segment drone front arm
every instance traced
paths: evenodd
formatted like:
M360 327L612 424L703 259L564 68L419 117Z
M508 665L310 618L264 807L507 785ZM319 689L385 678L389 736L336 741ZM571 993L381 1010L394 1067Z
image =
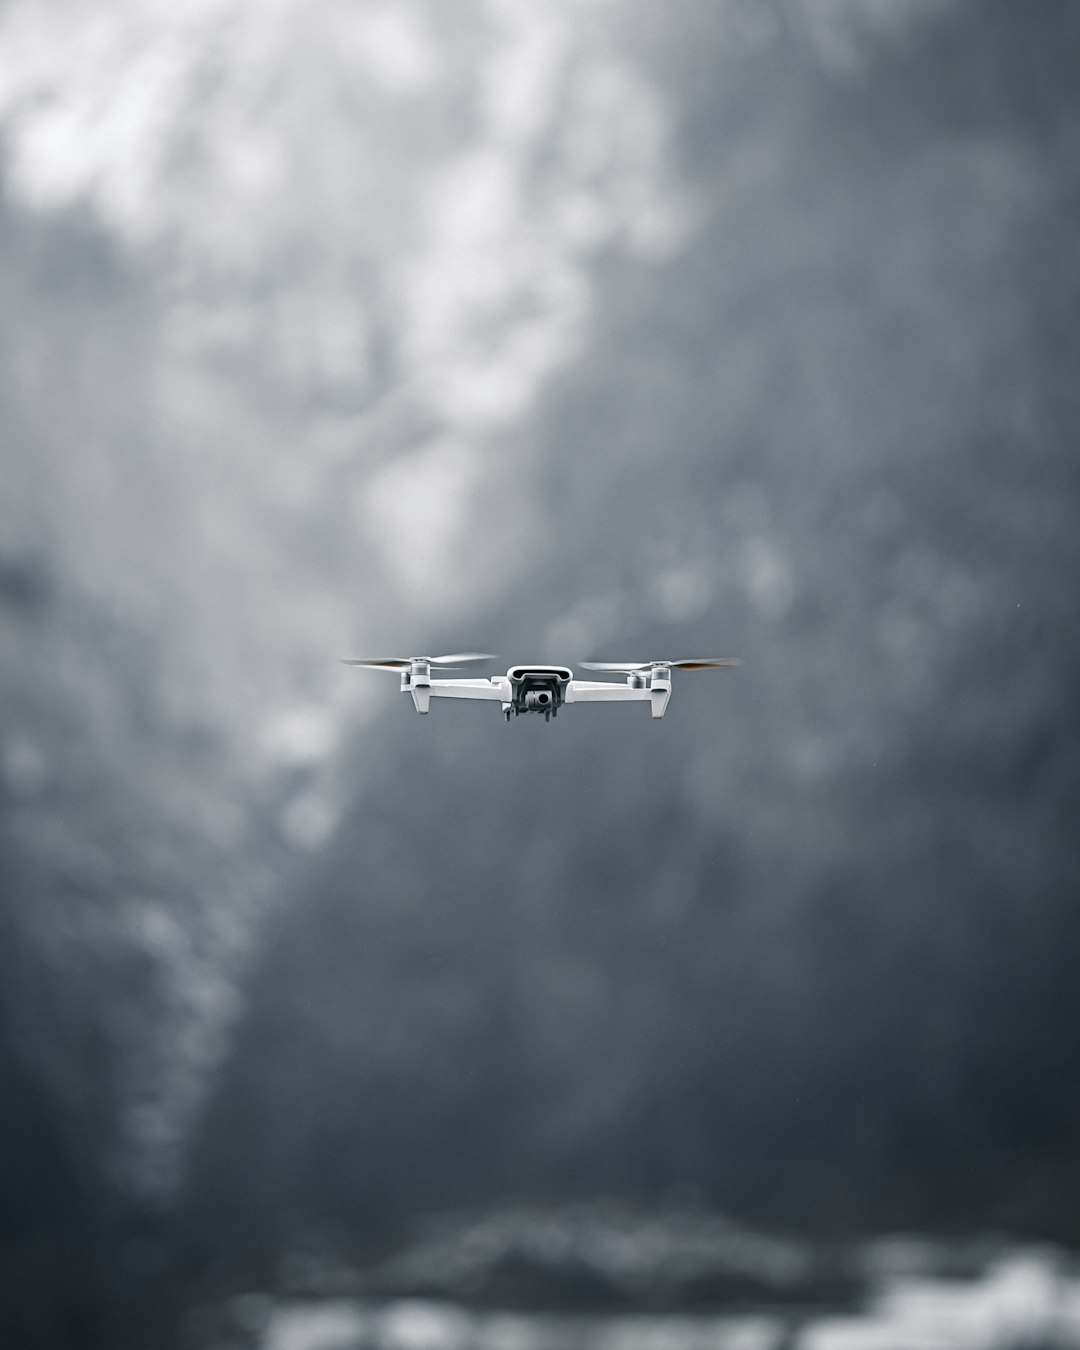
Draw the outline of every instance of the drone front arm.
M566 703L605 701L623 701L647 697L647 691L635 689L624 683L617 683L581 680L571 680L566 687L565 698Z
M511 695L509 681L503 676L495 679L456 679L432 680L430 684L430 695L436 697L489 700L504 702L510 701Z
M568 684L565 697L567 703L607 701L649 701L651 691L646 687L636 688L624 682L619 683L595 681L571 680Z
M573 680L567 685L566 703L610 701L643 701L652 703L652 718L662 718L670 695L670 682L654 678L649 686L643 684L639 687L628 683Z

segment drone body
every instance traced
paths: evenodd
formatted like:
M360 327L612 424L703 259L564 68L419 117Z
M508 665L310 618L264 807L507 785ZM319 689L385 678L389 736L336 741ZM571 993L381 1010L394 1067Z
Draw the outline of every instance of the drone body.
M396 658L383 660L347 659L345 664L400 672L401 691L410 694L418 713L428 714L432 697L498 701L506 720L524 713L538 713L549 721L565 705L574 703L639 701L650 704L652 719L663 718L671 693L671 668L696 669L736 666L740 661L732 658L639 662L582 662L589 669L622 673L623 682L577 679L569 666L525 663L512 666L505 675L470 679L432 678L432 665L447 668L493 659L485 654L461 653L439 657Z

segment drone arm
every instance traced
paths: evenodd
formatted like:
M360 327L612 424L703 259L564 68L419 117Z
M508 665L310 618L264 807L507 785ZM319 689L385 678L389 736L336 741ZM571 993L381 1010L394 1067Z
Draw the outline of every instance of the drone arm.
M670 695L670 679L654 676L649 685L636 686L628 683L572 680L567 687L566 702L631 701L645 701L651 704L652 718L658 719L663 717Z
M457 679L433 680L430 685L430 696L437 697L488 700L504 702L509 700L511 696L507 681L504 677L496 680L484 679Z
M648 701L651 693L647 687L636 688L624 682L620 683L594 681L572 680L568 685L565 698L567 703L606 701Z

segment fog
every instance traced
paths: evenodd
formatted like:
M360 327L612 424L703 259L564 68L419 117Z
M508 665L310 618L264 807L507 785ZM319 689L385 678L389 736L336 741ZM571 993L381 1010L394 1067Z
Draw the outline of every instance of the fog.
M0 17L0 1340L25 1347L663 1347L1080 1345L1080 1006L1077 434L1080 14L1065 0L1025 8L999 0L546 0L207 0L178 9L152 0L8 0ZM340 661L471 649L499 653L484 674L526 662L742 657L739 669L674 673L671 709L585 704L504 723L495 704L439 700L420 718L393 676Z

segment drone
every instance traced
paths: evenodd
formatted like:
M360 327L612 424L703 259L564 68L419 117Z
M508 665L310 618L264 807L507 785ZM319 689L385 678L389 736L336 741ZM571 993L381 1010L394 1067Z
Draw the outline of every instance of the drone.
M663 718L671 695L671 671L733 667L742 664L738 658L710 658L624 662L616 661L584 661L580 664L589 670L623 674L622 682L576 679L571 668L562 665L520 664L511 667L506 674L482 678L432 678L432 669L453 670L497 659L489 654L468 652L438 656L380 659L345 658L342 663L365 668L400 672L400 692L410 694L418 714L428 714L432 697L497 701L507 722L522 714L541 714L549 722L565 704L636 701L649 703L653 720Z

